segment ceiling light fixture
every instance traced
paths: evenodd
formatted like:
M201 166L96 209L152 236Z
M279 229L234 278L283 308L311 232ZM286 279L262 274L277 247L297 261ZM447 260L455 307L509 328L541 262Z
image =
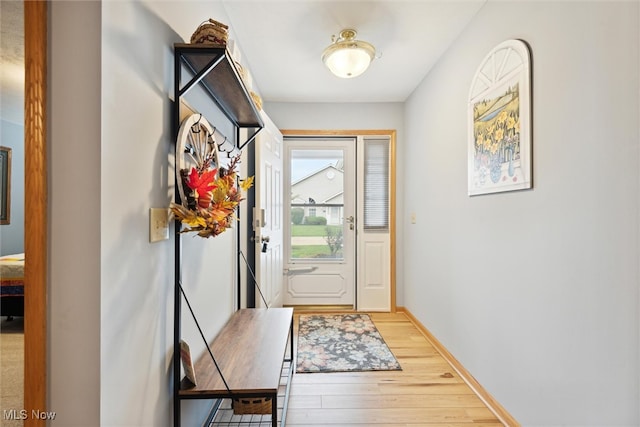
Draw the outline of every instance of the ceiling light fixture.
M356 77L365 72L374 58L376 53L375 47L367 42L354 39L357 34L356 30L350 29L345 29L340 32L338 39L332 36L332 43L323 51L322 60L332 73L337 76L343 78L351 78Z

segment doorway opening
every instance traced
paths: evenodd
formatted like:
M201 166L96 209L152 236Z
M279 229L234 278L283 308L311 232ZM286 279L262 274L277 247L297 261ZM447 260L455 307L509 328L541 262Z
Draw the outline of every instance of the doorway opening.
M310 309L324 308L384 312L395 311L395 131L290 131L284 130L284 175L283 298L284 305Z

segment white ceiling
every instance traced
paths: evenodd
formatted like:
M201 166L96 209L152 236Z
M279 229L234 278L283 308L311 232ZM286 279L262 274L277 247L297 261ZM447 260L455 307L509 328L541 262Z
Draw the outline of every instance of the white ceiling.
M344 1L310 0L219 0L228 14L231 31L243 51L241 61L251 69L253 81L264 101L279 102L404 102L487 0L404 0L370 1L366 0ZM23 94L23 49L22 2L0 1L0 60L1 64L0 81L3 119L13 114L7 106ZM325 68L320 59L322 52L331 42L331 36L346 28L358 30L358 38L372 43L380 56L363 75L352 79L341 79L334 76ZM17 122L21 121L21 111L16 111Z
M229 17L229 24L242 50L241 63L248 65L261 96L267 101L299 102L404 102L441 56L455 40L487 0L441 0L351 1L297 0L281 1L221 0ZM323 49L331 43L331 34L337 35L343 28L355 28L358 32L357 38L372 43L380 55L365 74L352 79L341 79L334 76L325 68L320 59Z

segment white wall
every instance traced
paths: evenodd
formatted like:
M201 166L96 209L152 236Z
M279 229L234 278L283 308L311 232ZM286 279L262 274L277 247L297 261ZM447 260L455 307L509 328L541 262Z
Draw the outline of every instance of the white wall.
M6 224L0 225L0 255L6 255L24 252L24 185L25 181L24 168L24 125L15 123L0 118L0 144L11 149L10 206L10 223Z
M638 3L489 2L408 102L405 112L401 104L338 105L332 104L265 104L265 109L280 129L398 129L398 211L399 253L398 304L408 306L496 398L526 425L637 425L639 393L638 196L639 137L638 124ZM172 76L172 43L186 39L205 17L226 19L218 2L51 2L50 171L49 407L57 412L56 426L171 426L171 375L173 283L173 241L148 244L148 208L166 206L172 195L172 133L168 123ZM466 196L466 102L468 87L479 61L497 42L518 36L532 44L534 63L534 190L470 198ZM231 234L212 240L185 239L184 281L212 335L233 310L233 247ZM197 353L202 348L191 325L186 327L185 336ZM195 421L202 408L187 407L186 419ZM411 211L417 214L417 224L402 226Z
M173 93L173 43L187 40L198 25L208 17L226 21L221 5L201 2L51 2L51 182L50 204L51 214L50 355L48 396L51 410L57 411L56 426L172 426L172 390L174 247L173 226L170 240L152 244L148 242L149 207L167 207L173 198L174 131L171 126L170 106ZM207 240L184 236L182 281L206 336L213 338L235 308L235 232ZM183 305L183 336L196 356L205 349L194 323ZM184 425L201 425L204 406L199 402L186 402L183 406ZM220 112L209 109L207 117L232 137L232 127L222 121ZM211 104L195 98L189 101L200 109Z
M406 103L405 212L416 212L417 224L405 226L404 240L405 304L512 415L526 426L636 426L640 424L639 283L639 68L639 2L498 2L488 2ZM485 55L497 44L509 38L521 38L531 45L533 61L533 155L534 186L533 190L472 197L467 197L467 95L474 74Z
M100 42L100 4L95 2L50 2L48 93L48 154L49 264L48 373L47 384L48 410L57 412L56 423L66 427L97 426L100 422L100 289L101 197Z
M3 58L2 69L0 73L0 145L11 148L12 152L10 199L10 223L0 225L0 256L24 252L24 142L24 64L12 60L24 55L24 20L15 18L23 15L24 9L21 2L0 2L0 25L6 39L11 38L12 43L3 43L0 49L0 54Z
M400 237L404 234L404 186L403 177L405 141L404 132L404 108L402 103L351 103L345 104L323 103L294 103L266 102L264 108L279 129L334 130L365 130L392 129L396 130L397 174L396 195L397 193L396 224L398 240L396 255L399 264L404 255ZM396 281L397 306L404 306L403 295L404 272L402 268L397 268Z

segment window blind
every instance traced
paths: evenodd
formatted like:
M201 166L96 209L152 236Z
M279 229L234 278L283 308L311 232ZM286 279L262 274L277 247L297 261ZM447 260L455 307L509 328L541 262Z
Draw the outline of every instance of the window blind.
M364 150L364 230L389 230L389 225L389 147L390 143L388 139L365 139Z

